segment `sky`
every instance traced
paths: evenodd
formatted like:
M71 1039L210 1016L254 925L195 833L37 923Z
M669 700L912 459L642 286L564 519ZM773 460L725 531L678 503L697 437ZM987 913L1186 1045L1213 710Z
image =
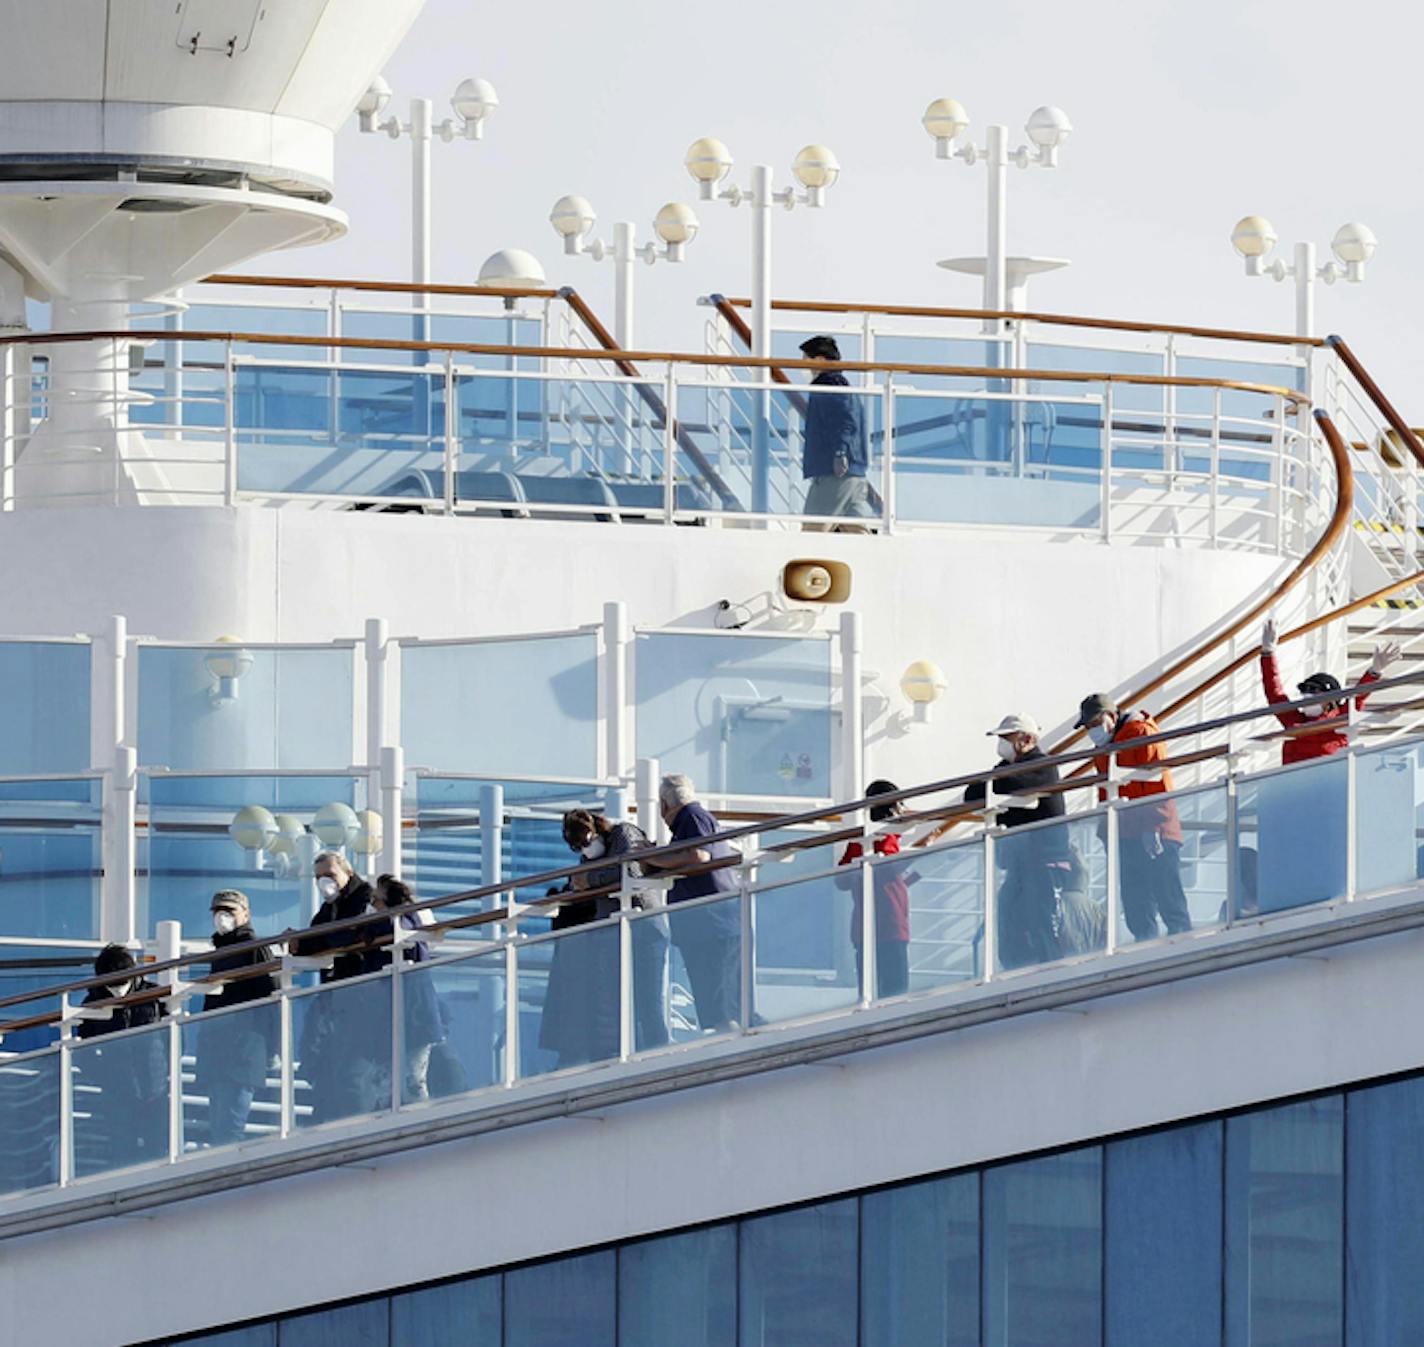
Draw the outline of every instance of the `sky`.
M504 246L534 251L554 285L573 284L612 322L612 265L563 255L547 217L556 198L573 191L592 200L605 238L616 220L634 220L646 240L654 213L668 199L694 203L703 227L682 265L638 268L637 344L643 348L701 349L704 294L748 292L750 217L724 203L700 203L681 163L688 144L706 134L726 141L736 161L732 180L747 184L752 163L770 163L785 186L795 152L808 141L829 144L844 169L824 208L775 215L773 288L776 297L975 306L980 282L935 269L936 259L984 251L984 168L939 161L918 119L933 97L954 96L967 107L979 142L986 122L1008 123L1019 144L1027 114L1044 102L1063 107L1075 126L1056 170L1009 170L1010 251L1071 258L1070 269L1035 282L1031 307L1058 312L1281 331L1293 324L1293 286L1247 277L1228 240L1235 220L1252 212L1271 218L1288 261L1294 241L1315 241L1323 261L1337 226L1358 219L1376 231L1380 248L1363 284L1317 288L1317 329L1343 334L1404 411L1424 419L1424 391L1414 387L1424 336L1424 269L1408 260L1424 197L1412 131L1422 17L1405 3L1205 1L1006 0L972 7L920 0L721 1L713 7L660 3L494 5L472 0L429 0L386 70L400 114L413 94L444 100L466 74L491 79L502 101L482 141L434 144L434 279L472 283L485 256ZM275 255L264 265L275 272L403 279L410 274L408 144L357 133L354 121L338 137L336 203L351 215L350 235L319 250Z

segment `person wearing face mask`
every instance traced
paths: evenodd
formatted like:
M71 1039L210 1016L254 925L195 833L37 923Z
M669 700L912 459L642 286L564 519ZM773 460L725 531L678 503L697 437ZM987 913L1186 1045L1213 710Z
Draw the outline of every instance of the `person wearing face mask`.
M1282 741L1282 760L1285 765L1332 755L1348 746L1346 701L1321 701L1305 707L1276 710L1276 717L1286 730L1300 730L1304 727L1319 727L1291 735ZM1276 623L1270 619L1264 625L1261 648L1261 668L1264 694L1272 708L1291 701L1282 681L1277 658L1279 639ZM1360 680L1361 684L1377 681L1400 656L1401 648L1396 642L1386 642L1376 647L1371 662ZM1301 697L1340 691L1341 685L1333 675L1322 671L1311 675L1297 685ZM1368 694L1362 692L1355 698L1355 710L1363 710Z
M1106 693L1094 693L1083 699L1075 728L1083 728L1098 749L1123 746L1092 759L1098 774L1107 773L1112 758L1121 772L1144 773L1140 778L1118 782L1118 798L1145 802L1122 810L1119 815L1119 863L1122 910L1130 932L1137 941L1156 938L1164 927L1167 935L1190 931L1192 923L1179 869L1183 832L1177 808L1171 798L1153 800L1175 789L1170 769L1152 770L1168 758L1168 746L1162 742L1133 747L1134 741L1160 734L1156 721L1144 711L1124 713ZM1107 801L1107 790L1099 787L1099 801Z
M363 915L370 909L373 897L372 887L356 874L346 859L338 852L324 851L315 858L312 870L321 902L311 922L312 933L295 939L292 944L292 953L309 957L340 949L346 951L335 956L331 969L323 970L321 977L322 982L338 981L370 971L372 962L368 951L350 948L362 944L365 933L361 928L351 928L323 934L317 929L325 925Z
M197 1044L197 1088L208 1096L208 1143L217 1146L243 1139L254 1096L265 1085L270 1061L277 1052L280 1032L278 1007L274 1001L265 1007L200 1021ZM214 955L209 964L209 978L222 979L219 989L204 996L204 1013L264 1000L277 992L277 980L269 971L239 977L240 971L271 963L274 957L266 946L251 944L255 939L248 898L241 891L229 889L216 892L211 901Z
M75 1053L79 1084L97 1087L98 1093L86 1100L99 1135L85 1149L93 1154L96 1169L116 1168L166 1156L168 1145L168 1035L153 1032ZM133 955L121 945L111 943L98 954L94 966L95 977L112 977L105 985L88 989L80 1008L101 1009L121 999L106 1018L82 1019L76 1035L85 1041L156 1024L168 1014L161 998L135 1003L127 999L158 988L140 976ZM89 1167L80 1161L79 1170L89 1173Z
M1043 827L1018 839L1006 839L996 850L996 859L1005 871L998 895L997 937L1000 966L1009 969L1053 960L1063 956L1058 909L1060 892L1071 867L1065 828ZM1039 726L1031 715L1007 714L987 736L997 739L998 769L1012 764L1022 769L988 782L997 798L1027 797L1023 802L1000 809L997 825L1009 829L1063 817L1066 805L1061 792L1034 794L1060 782L1057 766L1044 761ZM986 782L971 782L964 794L965 803L983 803L986 799Z
M876 997L882 998L904 994L909 990L909 944L911 940L909 890L920 876L897 866L874 868L872 876L875 906L875 945ZM850 936L856 959L858 984L865 986L863 935L862 877L859 869L836 878L837 887L852 894ZM901 834L896 831L876 831L871 842L876 856L900 855ZM902 801L870 806L869 813L871 824L887 823L905 811ZM848 844L837 864L843 867L852 865L864 856L864 846L854 840ZM876 779L866 787L866 798L898 792L898 786L886 779Z

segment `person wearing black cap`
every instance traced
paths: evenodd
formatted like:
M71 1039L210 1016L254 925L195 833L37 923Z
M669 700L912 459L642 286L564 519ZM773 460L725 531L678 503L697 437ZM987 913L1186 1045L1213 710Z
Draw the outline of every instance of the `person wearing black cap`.
M1321 701L1306 707L1276 710L1276 718L1288 731L1307 726L1317 727L1308 732L1293 734L1282 742L1282 760L1285 765L1332 755L1348 746L1348 733L1344 726L1348 710L1346 701ZM1275 622L1269 619L1262 630L1261 667L1264 692L1269 704L1275 707L1292 700L1285 690L1277 660L1278 636ZM1401 647L1392 641L1376 646L1369 667L1360 679L1361 684L1377 681L1401 653ZM1322 671L1312 674L1297 685L1301 697L1341 691L1341 683L1330 673ZM1363 710L1367 693L1356 696L1355 710Z
M803 431L803 476L809 484L802 513L813 516L862 519L876 516L866 475L869 461L868 443L863 410L857 397L850 393L824 392L808 396ZM836 340L828 335L816 335L799 346L808 360L835 362L842 358ZM810 383L813 388L849 388L849 382L841 371L830 369L819 371ZM866 532L864 524L806 524L806 531Z

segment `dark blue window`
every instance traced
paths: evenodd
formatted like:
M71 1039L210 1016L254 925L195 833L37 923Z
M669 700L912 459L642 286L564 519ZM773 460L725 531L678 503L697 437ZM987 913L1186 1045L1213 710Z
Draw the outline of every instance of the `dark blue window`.
M618 1347L664 1347L675 1342L678 1347L736 1347L736 1279L737 1237L734 1223L628 1245L619 1254Z
M739 1347L857 1347L857 1202L851 1198L743 1221L739 1257Z
M278 1347L389 1347L389 1302L383 1298L353 1305L326 1309L284 1320L280 1323Z
M608 1251L515 1269L505 1275L505 1324L504 1347L612 1347L616 1339L615 1308L615 1255Z
M189 1337L181 1340L182 1347L277 1347L277 1326L274 1322L248 1327L221 1331L199 1337Z
M395 1295L390 1298L390 1347L501 1347L501 1277L493 1274Z

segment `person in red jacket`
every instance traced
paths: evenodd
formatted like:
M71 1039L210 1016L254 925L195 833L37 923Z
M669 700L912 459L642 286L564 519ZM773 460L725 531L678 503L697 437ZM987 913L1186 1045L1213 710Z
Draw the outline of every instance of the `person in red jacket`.
M910 938L909 887L919 877L912 872L907 874L899 866L876 867L873 880L875 892L876 996L880 998L903 994L909 990L908 945ZM858 981L864 982L862 891L858 876L837 877L838 887L851 889L854 895L850 927L850 934L856 957ZM873 849L877 856L891 856L900 854L900 834L886 831L873 838ZM903 812L901 803L871 806L871 822L883 822ZM866 788L866 796L873 796L893 793L899 788L887 779L877 779ZM861 859L865 852L860 842L850 842L838 864L848 865Z
M1135 940L1153 939L1160 934L1158 918L1169 935L1191 930L1191 919L1180 875L1180 852L1184 835L1175 801L1167 798L1124 808L1119 815L1119 862L1122 911ZM1101 749L1157 735L1160 728L1147 712L1123 712L1107 694L1097 693L1082 699L1076 727L1085 729L1095 746ZM1154 796L1168 795L1175 787L1169 770L1164 768L1150 778L1122 781L1118 787L1119 798L1150 801ZM1138 747L1123 747L1114 755L1120 771L1146 771L1167 758L1167 744L1160 742ZM1109 754L1092 759L1099 775L1108 771ZM1099 788L1099 800L1107 800L1107 791Z
M1318 702L1310 706L1276 711L1276 717L1287 730L1315 724L1320 728L1286 738L1282 745L1282 760L1285 765L1332 755L1347 747L1349 741L1347 729L1348 704L1343 700ZM1261 665L1264 694L1272 707L1294 700L1287 693L1281 678L1277 661L1278 635L1275 622L1269 619L1262 630ZM1377 681L1388 667L1400 657L1401 647L1392 641L1376 647L1368 669L1359 681L1363 684ZM1338 691L1342 686L1333 675L1322 671L1311 675L1297 685L1300 697ZM1355 710L1363 710L1368 693L1356 696Z

